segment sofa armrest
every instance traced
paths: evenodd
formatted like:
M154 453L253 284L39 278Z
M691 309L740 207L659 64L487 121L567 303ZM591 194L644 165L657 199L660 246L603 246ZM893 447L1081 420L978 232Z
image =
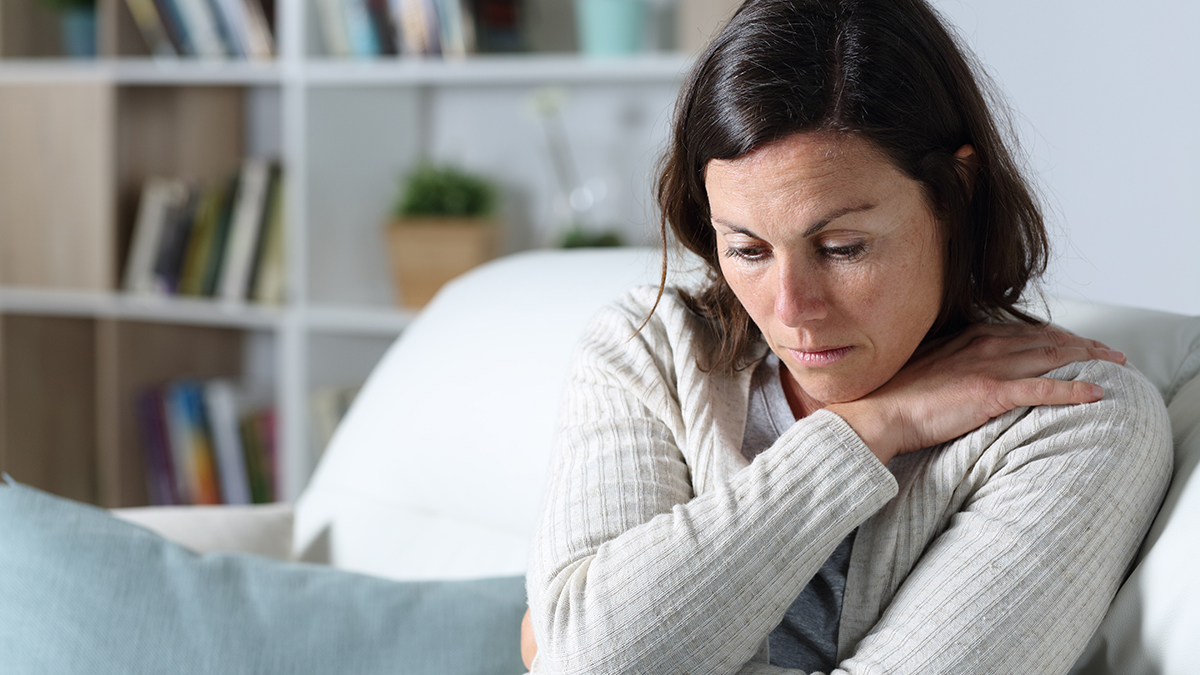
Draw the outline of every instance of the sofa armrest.
M174 542L199 553L222 552L250 553L283 560L291 559L293 508L289 503L248 506L185 506L129 508L112 510L113 515L126 521L146 528Z

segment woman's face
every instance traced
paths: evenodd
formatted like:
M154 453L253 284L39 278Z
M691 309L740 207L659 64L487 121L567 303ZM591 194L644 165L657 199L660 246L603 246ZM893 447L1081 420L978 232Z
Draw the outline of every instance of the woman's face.
M918 184L903 174L866 140L848 135L803 132L736 159L710 161L704 174L721 265L725 278L792 378L783 378L790 397L804 416L827 404L859 399L890 380L913 354L939 314L943 290L943 248L937 223Z

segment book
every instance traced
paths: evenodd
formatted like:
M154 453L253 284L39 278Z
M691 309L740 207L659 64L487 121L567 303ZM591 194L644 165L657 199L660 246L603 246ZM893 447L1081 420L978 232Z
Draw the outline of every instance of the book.
M207 58L221 58L227 55L226 47L221 36L218 21L208 0L171 0L178 4L182 20L195 52L196 56Z
M164 417L164 403L161 389L152 388L140 392L137 397L137 406L139 429L142 438L148 494L152 505L178 505L183 503L180 497L176 481L176 474L171 455L170 442Z
M175 291L185 295L203 295L205 275L210 264L210 257L219 253L214 250L214 238L221 207L225 197L224 186L211 186L203 191L199 200Z
M209 0L218 24L220 33L232 56L244 58L249 55L248 40L248 32L246 10L243 0Z
M524 46L524 38L522 34L518 0L474 0L473 7L474 31L477 52L520 52Z
M269 407L260 411L254 416L257 428L262 440L262 447L269 494L273 500L278 497L279 474L280 468L278 462L277 429L276 414L274 408Z
M350 56L352 52L341 0L315 0L320 16L321 35L324 41L326 53L331 56L341 57Z
M126 0L127 5L150 52L154 56L160 56L171 57L180 55L169 37L164 24L159 15L159 11L153 0Z
M464 24L463 8L460 0L435 0L435 4L438 18L440 50L443 56L453 58L463 58L467 53L467 48Z
M123 279L123 286L126 291L137 293L151 293L163 290L156 281L155 262L173 209L179 209L187 199L187 187L181 182L163 178L151 177L143 187Z
M202 296L215 296L225 261L225 252L232 219L232 214L240 177L235 175L228 180L222 193L223 198L217 212L211 248L212 253L208 257L203 279Z
M175 293L193 223L198 200L198 192L188 186L183 202L169 208L154 266L155 286L168 293Z
M273 469L273 461L270 456L274 452L267 446L274 441L265 433L266 426L271 423L266 417L265 410L242 416L240 423L241 436L245 453L252 500L256 504L274 502L275 495Z
M265 223L253 274L254 279L251 284L253 299L261 303L278 304L283 302L285 295L285 247L283 221L285 184L281 173L277 167L273 169L268 207L264 215Z
M191 381L181 381L171 385L168 390L168 405L181 430L179 437L184 446L182 454L188 467L186 474L189 480L189 493L192 504L221 504L221 493L215 466L215 458L201 389L198 383Z
M237 398L233 385L225 380L212 380L203 384L203 399L207 416L208 425L220 478L221 498L224 504L252 504L250 483L248 477L245 452L240 435Z
M256 247L262 225L270 178L270 163L264 159L249 158L244 161L238 184L225 247L223 253L224 261L222 265L220 279L215 295L227 300L246 300Z
M183 20L182 14L176 0L153 0L166 33L176 53L181 56L195 56L196 52Z
M404 7L407 0L385 0L393 34L393 41L398 55L407 53L404 44L404 27L403 23Z
M438 35L439 31L436 12L432 0L401 0L401 10L398 20L401 25L403 53L409 55L424 55L441 53Z
M269 59L273 57L275 52L275 43L271 27L271 22L261 0L242 0L245 10L247 34L247 57L255 59Z
M366 0L372 26L375 32L380 54L393 56L398 54L396 27L389 12L388 0Z
M346 30L352 54L358 57L372 57L380 54L380 47L367 4L367 0L341 0L341 4L344 15Z
M164 389L160 398L162 405L162 415L165 422L174 472L176 490L182 504L194 504L196 497L195 478L191 475L194 469L190 456L189 426L186 405L182 400L178 385L168 385Z

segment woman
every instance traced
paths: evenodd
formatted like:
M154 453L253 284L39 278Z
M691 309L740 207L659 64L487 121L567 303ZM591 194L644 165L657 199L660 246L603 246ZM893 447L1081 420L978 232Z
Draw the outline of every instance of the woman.
M920 0L749 0L705 51L682 94L658 192L665 219L677 239L709 265L712 283L694 297L673 289L637 289L596 319L580 347L568 390L545 509L532 549L528 578L536 673L1065 672L1097 626L1155 512L1171 472L1170 428L1156 390L1105 345L1043 326L1017 306L1028 284L1046 267L1046 239L1039 211L1006 150L966 61L931 9Z

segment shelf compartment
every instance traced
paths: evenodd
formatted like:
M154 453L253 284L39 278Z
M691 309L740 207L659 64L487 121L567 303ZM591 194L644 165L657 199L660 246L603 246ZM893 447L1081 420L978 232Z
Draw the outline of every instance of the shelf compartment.
M138 425L136 397L144 389L180 379L241 378L244 333L238 330L212 327L190 327L143 322L102 319L96 322L97 388L99 393L97 423L98 486L100 503L107 508L145 505L149 503L146 481L144 451Z
M96 388L95 347L95 325L92 321L76 318L0 315L0 470L8 472L18 481L72 499L93 503L98 501L96 420L98 395Z
M140 86L118 88L116 132L118 153L116 158L117 230L118 272L124 270L141 193L147 179L153 176L180 178L204 185L213 185L225 180L239 168L244 154L244 88L235 86Z
M0 216L0 285L26 285L60 288L110 289L115 277L113 167L117 150L111 131L116 124L116 97L112 88L99 83L82 82L70 84L0 84Z
M136 410L136 396L143 389L180 379L242 378L244 331L230 328L181 326L149 322L8 314L0 314L0 470L9 471L15 479L62 496L111 508L148 504L144 459Z

